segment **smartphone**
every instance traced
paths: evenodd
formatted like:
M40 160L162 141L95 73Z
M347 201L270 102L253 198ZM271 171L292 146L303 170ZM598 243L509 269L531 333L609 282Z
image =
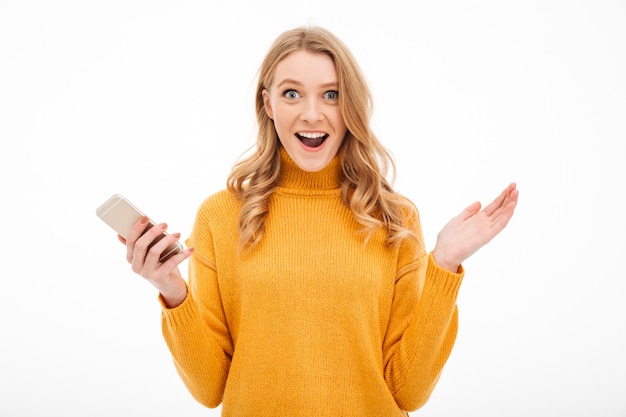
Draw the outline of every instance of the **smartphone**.
M115 194L104 202L96 211L97 216L101 219L126 240L129 233L138 220L145 215L127 199L122 194ZM182 243L176 242L167 247L161 255L159 261L164 262L173 256L183 251ZM159 236L150 244L149 248L168 234L165 232ZM150 219L148 224L142 234L157 224Z

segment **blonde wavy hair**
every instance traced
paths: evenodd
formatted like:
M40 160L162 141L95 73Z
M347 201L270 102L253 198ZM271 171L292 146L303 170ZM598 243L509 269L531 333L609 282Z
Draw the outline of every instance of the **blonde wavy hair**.
M384 226L387 232L386 245L395 246L408 236L416 238L406 223L415 219L416 209L410 201L394 191L387 177L390 169L395 176L395 164L391 155L381 144L372 131L369 122L372 111L372 100L371 93L352 53L334 34L321 27L308 27L289 30L281 34L274 42L261 65L256 92L256 115L258 126L257 140L253 153L237 162L227 180L227 187L243 202L239 220L239 250L252 249L262 238L265 228L265 220L269 210L269 201L281 177L280 144L273 122L264 109L263 90L270 87L277 64L290 54L301 50L328 55L335 63L338 79L339 105L348 131L338 152L342 169L341 188L342 201L351 209L356 221L363 225L363 231L366 235L365 241L377 230Z

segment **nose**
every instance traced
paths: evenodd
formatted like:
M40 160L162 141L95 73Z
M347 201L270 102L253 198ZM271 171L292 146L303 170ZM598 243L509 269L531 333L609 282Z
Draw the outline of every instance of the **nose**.
M323 119L323 113L321 105L317 98L311 97L303 103L303 107L300 119L307 122L311 124L315 124Z

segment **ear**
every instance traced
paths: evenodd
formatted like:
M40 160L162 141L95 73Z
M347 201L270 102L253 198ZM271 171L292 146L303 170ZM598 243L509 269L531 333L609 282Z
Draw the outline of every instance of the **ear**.
M269 118L273 120L273 113L270 102L269 92L265 88L262 92L262 95L264 106L265 111Z

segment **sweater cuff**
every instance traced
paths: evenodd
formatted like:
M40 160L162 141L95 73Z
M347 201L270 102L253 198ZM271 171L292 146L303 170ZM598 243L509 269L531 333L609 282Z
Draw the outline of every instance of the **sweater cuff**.
M450 271L440 266L436 263L432 252L429 253L426 276L431 278L426 282L431 282L433 287L444 293L450 293L455 296L457 294L463 279L465 271L462 265L460 265L456 273Z
M196 307L193 301L188 287L187 290L187 295L183 302L177 306L172 308L168 308L163 297L159 292L158 301L162 309L162 315L165 321L167 321L170 325L175 327L183 325L183 326L190 321L196 314Z

